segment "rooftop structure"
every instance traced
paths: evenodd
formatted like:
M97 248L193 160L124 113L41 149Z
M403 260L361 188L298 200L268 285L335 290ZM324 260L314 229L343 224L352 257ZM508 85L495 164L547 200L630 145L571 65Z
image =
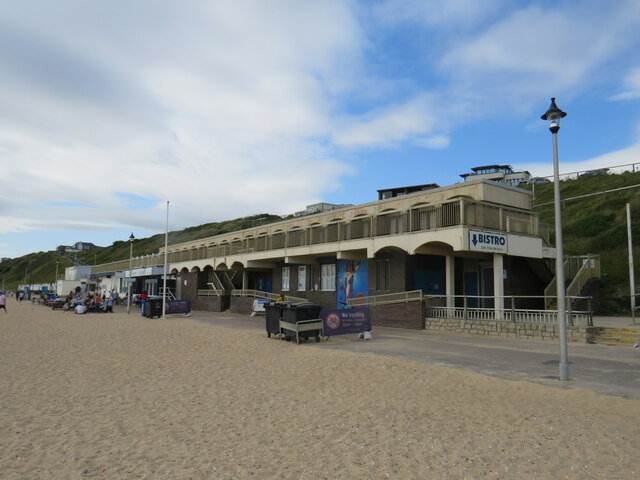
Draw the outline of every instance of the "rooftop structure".
M309 205L307 205L305 210L297 212L295 212L295 216L311 215L312 214L326 212L346 207L352 206L352 204L335 204L322 202Z
M412 193L430 190L435 188L439 188L438 184L433 183L431 184L426 184L410 186L399 187L377 190L378 194L378 200L386 199L391 198L403 196Z
M465 173L460 175L464 180L465 182L469 181L490 180L515 186L529 183L531 179L531 175L528 171L514 172L511 165L486 165L484 166L478 166L471 169L473 173Z

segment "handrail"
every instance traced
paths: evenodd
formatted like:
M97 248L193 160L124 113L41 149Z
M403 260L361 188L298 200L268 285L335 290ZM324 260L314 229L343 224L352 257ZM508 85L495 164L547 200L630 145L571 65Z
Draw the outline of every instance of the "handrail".
M571 281L570 285L566 288L566 295L572 296L580 293L583 287L590 278L600 278L600 260L599 255L589 255L580 256L565 256L564 269L567 280ZM555 276L544 290L545 300L545 306L547 307L552 304L557 295L557 281Z
M600 265L600 258L589 258L584 262L567 289L567 296L573 296L579 294L584 286L590 279L597 278L601 278Z
M217 290L209 289L198 289L197 291L197 295L200 296L220 296L223 294Z
M281 295L269 292L249 289L234 289L230 291L232 296L261 298L271 300L277 300ZM302 302L307 302L307 299L288 295L283 295L287 301Z
M415 291L410 291L387 294L376 295L372 296L352 298L347 300L347 307L356 307L370 305L372 306L399 303L407 303L411 301L421 301L423 298L423 294L422 290L413 290Z
M532 309L527 307L537 300L539 304L546 298L542 296L475 296L453 295L425 295L425 304L428 317L481 320L542 323L549 324L557 323L557 309L553 310ZM566 321L571 325L584 324L588 326L593 326L593 314L591 306L592 297L584 296L568 296ZM578 304L578 299L586 303L586 309L573 309L574 305ZM500 302L495 301L500 298Z

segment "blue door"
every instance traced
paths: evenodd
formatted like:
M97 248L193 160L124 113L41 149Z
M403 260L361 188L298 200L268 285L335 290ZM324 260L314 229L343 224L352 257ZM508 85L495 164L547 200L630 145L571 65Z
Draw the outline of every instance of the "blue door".
M464 277L464 295L468 297L473 297L478 295L478 276L477 272L465 272ZM478 308L478 298L467 298L467 306L470 308Z
M414 277L414 288L422 290L425 295L445 295L445 272L441 270L421 269L416 269Z

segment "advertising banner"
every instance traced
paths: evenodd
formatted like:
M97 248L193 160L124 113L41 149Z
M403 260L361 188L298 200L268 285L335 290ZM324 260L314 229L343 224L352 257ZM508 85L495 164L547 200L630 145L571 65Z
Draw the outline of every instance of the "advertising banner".
M165 314L183 314L190 313L190 300L167 300L165 307Z
M337 308L344 308L348 305L347 300L354 298L368 296L368 264L366 260L361 261L345 260L339 260L337 263L338 272L337 273L338 292L337 299Z
M329 336L354 333L360 333L371 330L371 313L369 307L362 307L358 308L322 310L320 316L324 323L324 332L325 336Z

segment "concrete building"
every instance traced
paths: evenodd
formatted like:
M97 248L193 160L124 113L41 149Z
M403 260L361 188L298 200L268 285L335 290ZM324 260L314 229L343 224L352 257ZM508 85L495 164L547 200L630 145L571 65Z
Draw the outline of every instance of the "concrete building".
M176 298L190 299L194 310L237 311L242 302L238 295L255 290L305 299L320 304L324 308L339 308L376 296L417 292L428 297L430 308L442 308L440 314L454 317L471 309L494 312L492 317L500 320L508 309L504 298L522 297L516 308L547 309L544 297L552 285L555 249L549 246L547 226L540 224L536 213L532 211L530 191L491 181L482 180L441 187L325 212L168 246L168 270L174 282ZM424 329L424 311L400 304L385 313L376 313L378 324ZM129 263L128 259L94 267L94 275L126 276ZM164 261L164 247L157 254L133 259L133 270L158 268Z

